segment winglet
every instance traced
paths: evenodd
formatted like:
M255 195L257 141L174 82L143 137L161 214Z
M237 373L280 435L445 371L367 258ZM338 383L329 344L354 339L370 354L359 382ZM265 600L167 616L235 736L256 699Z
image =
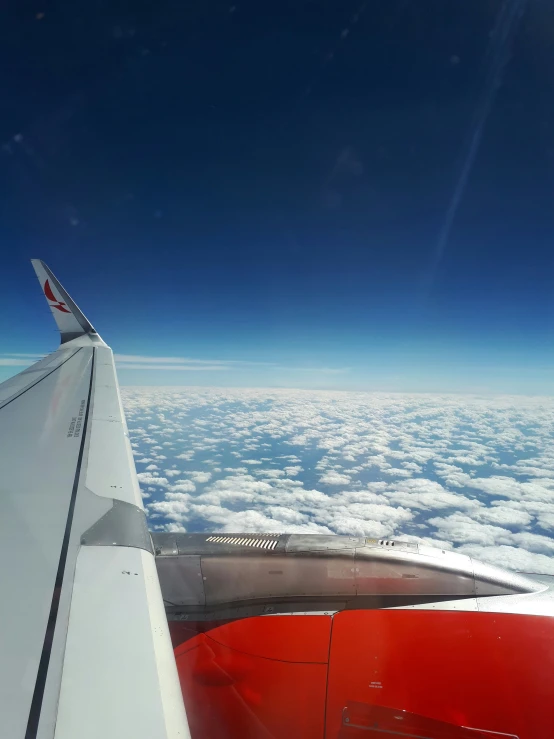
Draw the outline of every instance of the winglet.
M97 336L97 332L56 278L44 262L38 259L32 259L31 261L61 335L61 344L85 335L92 335Z

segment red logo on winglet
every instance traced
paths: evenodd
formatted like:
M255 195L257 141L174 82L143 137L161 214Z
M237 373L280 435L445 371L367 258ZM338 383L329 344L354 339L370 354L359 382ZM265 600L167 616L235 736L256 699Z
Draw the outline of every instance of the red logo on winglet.
M65 303L58 300L57 299L54 294L49 283L49 280L47 279L44 285L44 293L51 305L53 307L64 313L71 313L65 306L67 305Z

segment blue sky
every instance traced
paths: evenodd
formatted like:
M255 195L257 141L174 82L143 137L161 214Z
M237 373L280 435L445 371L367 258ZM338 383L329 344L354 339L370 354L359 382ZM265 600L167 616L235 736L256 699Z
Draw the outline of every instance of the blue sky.
M124 3L116 8L57 4L41 19L13 15L3 32L0 62L9 71L1 85L5 110L0 123L0 241L3 245L0 380L18 370L16 353L45 353L56 347L57 335L27 259L43 258L118 355L121 384L298 387L412 391L553 393L554 111L549 93L554 65L554 9L544 4L458 2L402 5L393 13L349 3L329 3L318 13L313 3L216 5L178 10L165 0L148 10ZM440 237L455 199L455 213L442 250ZM23 54L17 45L22 37L36 53ZM501 25L508 10L516 20Z

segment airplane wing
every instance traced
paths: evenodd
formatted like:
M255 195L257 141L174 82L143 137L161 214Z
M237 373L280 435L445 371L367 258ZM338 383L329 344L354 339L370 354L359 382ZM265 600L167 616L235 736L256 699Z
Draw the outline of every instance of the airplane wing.
M158 578L121 401L112 352L42 260L33 260L34 269L61 334L61 348L0 386L0 581L2 588L0 608L0 736L12 739L111 739L116 737L185 739L190 736Z

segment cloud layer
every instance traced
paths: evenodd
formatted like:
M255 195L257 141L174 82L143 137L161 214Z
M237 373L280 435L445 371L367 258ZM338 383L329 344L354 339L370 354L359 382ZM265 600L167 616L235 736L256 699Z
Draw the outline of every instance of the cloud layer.
M554 541L549 537L554 528L554 399L546 398L384 394L281 390L234 390L192 388L122 388L123 396L140 479L152 529L164 530L337 533L382 537L394 536L455 549L486 561L515 569L554 574Z

